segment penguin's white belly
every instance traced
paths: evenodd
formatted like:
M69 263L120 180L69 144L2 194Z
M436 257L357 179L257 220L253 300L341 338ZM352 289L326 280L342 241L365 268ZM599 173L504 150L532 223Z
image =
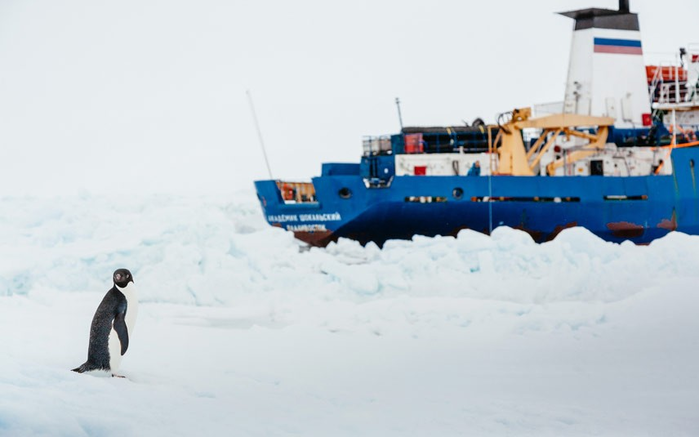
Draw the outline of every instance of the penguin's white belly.
M127 302L127 309L125 317L125 320L129 334L133 332L137 314L138 314L138 300L135 288L133 283L129 283L127 287L123 288L117 286L118 289L123 293L126 298Z
M126 288L116 287L125 295L127 302L127 306L125 318L125 322L129 339L129 347L131 347L134 328L138 311L138 301L133 283L129 283ZM110 368L113 374L118 370L122 359L121 350L121 343L116 332L112 326L109 339Z
M116 373L119 368L121 361L122 356L121 353L121 344L116 331L112 328L110 332L108 343L110 362L110 369L112 373Z
M134 298L130 299L127 299L127 310L125 318L125 321L130 337L133 332L136 321L136 317L138 313L138 301Z

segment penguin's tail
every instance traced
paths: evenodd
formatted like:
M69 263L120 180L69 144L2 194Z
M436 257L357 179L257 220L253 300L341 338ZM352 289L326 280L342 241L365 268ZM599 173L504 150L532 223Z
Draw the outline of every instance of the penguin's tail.
M94 370L98 370L102 369L98 366L94 364L87 362L86 362L80 366L76 368L75 368L71 370L78 373L82 373Z

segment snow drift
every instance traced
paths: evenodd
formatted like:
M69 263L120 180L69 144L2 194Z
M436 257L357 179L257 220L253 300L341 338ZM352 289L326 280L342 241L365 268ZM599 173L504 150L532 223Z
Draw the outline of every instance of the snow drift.
M135 198L92 196L54 199L4 198L0 227L0 397L0 435L505 435L690 435L699 428L698 327L699 237L673 233L647 246L608 243L579 228L564 231L553 242L537 245L525 233L501 227L490 236L464 230L457 238L441 237L388 242L383 248L342 240L324 249L306 248L289 233L265 225L253 194L245 191L225 199L163 196ZM112 271L121 266L132 270L142 303L137 331L121 367L128 381L73 374L67 371L84 360L90 317L108 287Z

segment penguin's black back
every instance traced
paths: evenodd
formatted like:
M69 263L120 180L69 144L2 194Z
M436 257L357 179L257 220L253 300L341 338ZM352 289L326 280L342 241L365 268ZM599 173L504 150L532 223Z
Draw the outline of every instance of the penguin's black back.
M87 361L79 367L73 370L80 373L93 370L110 370L109 338L110 334L115 319L118 314L126 312L127 300L123 293L113 286L104 297L96 311L91 324L90 336Z

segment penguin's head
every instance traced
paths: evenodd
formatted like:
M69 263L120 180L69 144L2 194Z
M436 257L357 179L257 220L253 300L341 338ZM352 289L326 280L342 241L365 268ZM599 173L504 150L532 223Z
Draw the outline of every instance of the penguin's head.
M130 271L126 269L119 269L114 272L113 276L113 280L116 285L122 288L126 287L129 282L134 282L133 277Z

